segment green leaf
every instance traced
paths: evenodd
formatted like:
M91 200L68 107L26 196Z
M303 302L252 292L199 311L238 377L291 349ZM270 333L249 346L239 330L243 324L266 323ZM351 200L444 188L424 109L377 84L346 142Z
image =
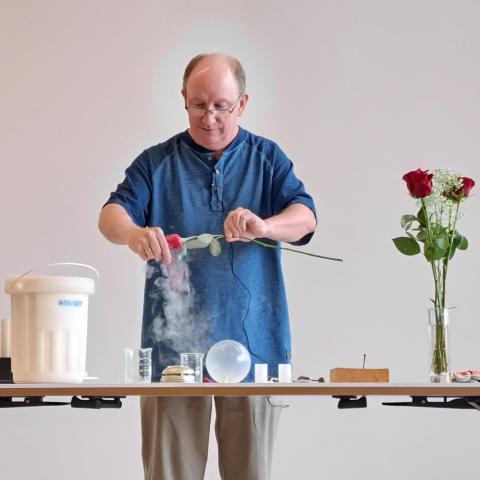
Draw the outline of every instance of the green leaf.
M448 243L449 239L449 233L446 228L440 225L436 224L435 223L432 227L432 235L434 239L436 239L442 237L446 238Z
M465 236L461 236L461 238L460 242L457 247L460 250L466 250L468 247L468 241L466 237Z
M443 250L447 251L449 248L449 242L448 237L442 237L444 236L437 238L434 241L435 248L439 250Z
M417 239L422 242L426 242L428 238L428 232L426 228L422 228L417 235Z
M434 260L434 249L432 246L426 245L425 246L424 251L424 255L426 259L426 260L430 262Z
M456 229L453 234L453 248L457 248L461 241L463 237L462 236Z
M446 249L434 248L434 260L439 260L446 257L448 253L448 249Z
M430 245L426 245L425 247L424 254L427 260L431 262L432 261L439 260L443 258L447 255L448 251L448 249L442 249L437 247L433 247Z
M449 259L452 259L463 238L464 238L459 232L455 230L453 233L452 247L450 252Z
M417 217L413 215L403 215L401 218L401 227L406 230L408 230L410 227L412 223L412 222L417 221Z
M425 210L422 206L417 214L417 219L418 221L421 225L426 227L427 225L427 220L425 212Z
M412 238L406 237L398 237L393 239L394 244L401 253L411 256L420 253L420 247L416 240Z
M203 242L199 241L195 238L189 240L184 242L185 249L186 248L190 250L192 249L205 248L206 246Z
M197 240L205 244L205 246L208 246L214 238L213 235L209 234L200 234L202 235L197 236Z
M209 250L212 256L218 256L220 255L222 250L220 242L215 238L213 238L210 243L209 246Z
M205 248L209 246L211 242L214 238L211 234L202 234L200 235L192 238L184 242L185 248L190 249Z

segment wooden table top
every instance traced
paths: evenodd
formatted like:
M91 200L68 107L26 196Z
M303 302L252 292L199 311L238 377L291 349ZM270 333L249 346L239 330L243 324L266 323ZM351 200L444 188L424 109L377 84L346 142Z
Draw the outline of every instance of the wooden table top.
M288 396L401 396L480 397L480 383L459 383L441 384L423 383L409 384L387 383L320 383L316 382L274 383L249 383L229 384L207 383L199 384L155 383L105 384L89 382L80 384L0 384L0 397L59 396L97 396L101 397L136 396L249 396L262 395L273 396L277 395Z

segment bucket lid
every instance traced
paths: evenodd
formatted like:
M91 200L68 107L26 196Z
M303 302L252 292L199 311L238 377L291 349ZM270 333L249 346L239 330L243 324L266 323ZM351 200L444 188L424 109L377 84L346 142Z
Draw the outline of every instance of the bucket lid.
M95 280L85 277L57 276L27 276L20 278L18 276L6 279L5 284L5 293L10 294L22 293L53 292L93 294L95 290Z

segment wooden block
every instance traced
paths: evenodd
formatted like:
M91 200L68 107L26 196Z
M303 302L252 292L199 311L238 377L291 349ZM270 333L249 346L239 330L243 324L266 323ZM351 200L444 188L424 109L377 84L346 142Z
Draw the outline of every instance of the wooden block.
M363 382L372 383L376 382L385 383L389 383L389 369L376 369L354 368L335 368L330 370L330 382L335 383L359 383Z

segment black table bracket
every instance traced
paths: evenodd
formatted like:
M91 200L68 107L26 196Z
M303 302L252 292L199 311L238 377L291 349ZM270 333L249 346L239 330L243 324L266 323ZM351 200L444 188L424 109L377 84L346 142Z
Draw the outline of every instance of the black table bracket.
M436 408L465 409L476 409L480 410L480 397L466 397L452 398L449 400L450 397L436 397L416 396L412 396L410 402L384 402L381 404L388 406L404 406L413 407ZM434 398L434 401L429 400L429 398Z
M95 396L81 397L74 396L71 401L71 407L74 408L100 409L107 408L121 408L122 404L121 400L125 396L119 397L99 397Z
M0 408L30 407L49 406L58 406L69 405L71 402L63 402L45 401L43 396L32 396L30 397L23 397L22 399L18 399L13 397L0 397Z
M0 397L0 408L40 407L41 406L62 406L69 405L73 408L102 409L105 408L121 408L122 404L121 399L126 397L99 397L95 396L85 397L81 397L73 396L70 402L45 401L43 396L31 396L27 397Z
M367 408L367 400L366 396L362 396L357 398L357 396L333 396L333 398L339 399L337 407L340 409Z

